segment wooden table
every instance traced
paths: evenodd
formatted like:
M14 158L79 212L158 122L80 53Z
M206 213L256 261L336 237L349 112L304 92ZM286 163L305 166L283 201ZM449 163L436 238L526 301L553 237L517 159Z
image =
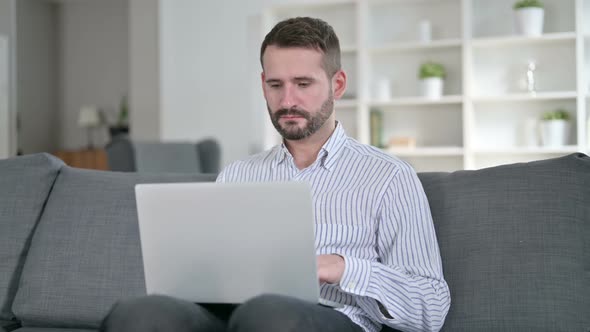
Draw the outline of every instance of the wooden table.
M72 167L89 169L104 170L109 170L106 152L104 149L92 149L88 150L66 151L58 151L53 154L62 160L68 165Z

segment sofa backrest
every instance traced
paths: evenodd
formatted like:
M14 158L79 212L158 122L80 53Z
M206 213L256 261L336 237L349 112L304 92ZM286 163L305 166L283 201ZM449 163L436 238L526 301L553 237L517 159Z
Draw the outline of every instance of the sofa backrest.
M11 308L24 262L29 248L30 238L38 222L48 195L53 185L59 170L64 165L61 161L47 154L40 154L0 160L0 319L10 320L14 317Z
M220 172L221 152L220 144L216 139L210 138L205 138L195 143L167 142L131 141L128 135L119 135L112 140L105 148L108 158L109 168L114 171L135 172L162 172L185 173L216 173Z
M136 183L214 181L215 174L148 174L109 172L76 169L64 166L59 173L32 241L29 253L23 271L20 285L13 306L13 311L25 326L88 328L97 328L112 305L117 300L146 294L140 248L134 188Z
M473 171L462 171L451 173L424 173L419 175L429 200L441 251L445 278L450 286L452 304L442 331L518 331L522 330L555 331L587 331L590 325L590 158L582 154L573 154L565 157L528 163L514 164Z

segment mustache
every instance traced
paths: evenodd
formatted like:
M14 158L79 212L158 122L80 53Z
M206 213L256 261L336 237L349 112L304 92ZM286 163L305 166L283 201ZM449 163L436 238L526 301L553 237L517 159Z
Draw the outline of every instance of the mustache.
M282 108L275 112L274 116L278 119L279 117L286 116L299 116L309 120L310 118L308 112L299 109L294 107L295 108L288 108L290 109Z

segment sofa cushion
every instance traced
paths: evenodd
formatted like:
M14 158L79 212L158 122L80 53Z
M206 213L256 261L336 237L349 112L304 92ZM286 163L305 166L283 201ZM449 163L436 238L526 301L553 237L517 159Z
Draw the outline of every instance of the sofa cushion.
M587 331L590 325L590 158L582 154L573 154L565 157L535 162L508 165L474 171L460 171L452 173L428 173L420 174L431 208L441 251L445 277L450 287L452 302L443 331L518 331L522 330L553 331Z
M41 220L35 233L23 272L21 283L12 310L25 326L88 328L97 328L114 302L120 299L145 294L145 288L140 246L134 188L136 183L214 181L215 175L193 174L145 174L93 171L64 167L57 179Z
M28 249L31 235L41 214L47 197L51 189L60 168L63 164L60 160L47 154L38 154L0 160L0 319L9 320L14 317L11 310L12 303L16 292L20 275Z

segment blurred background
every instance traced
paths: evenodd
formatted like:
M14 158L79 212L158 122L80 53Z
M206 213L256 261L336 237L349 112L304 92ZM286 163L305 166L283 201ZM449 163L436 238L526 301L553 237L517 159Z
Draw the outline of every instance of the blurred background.
M111 169L108 158L116 155L116 170L138 170L143 159L160 158L160 164L146 168L159 171L189 150L201 159L199 169L214 172L232 161L260 151L279 141L267 117L260 84L259 46L267 30L281 18L299 15L321 16L337 29L343 49L343 63L350 77L349 92L337 106L337 115L350 135L409 161L420 171L470 169L510 162L542 159L588 149L590 125L587 102L590 65L590 0L544 0L544 27L540 34L520 29L512 17L515 1L459 0L247 0L0 0L0 158L47 151L78 167ZM544 118L567 119L566 139L551 143L541 131ZM444 84L439 93L424 90L423 78L436 77L442 67ZM193 166L175 166L179 171Z

